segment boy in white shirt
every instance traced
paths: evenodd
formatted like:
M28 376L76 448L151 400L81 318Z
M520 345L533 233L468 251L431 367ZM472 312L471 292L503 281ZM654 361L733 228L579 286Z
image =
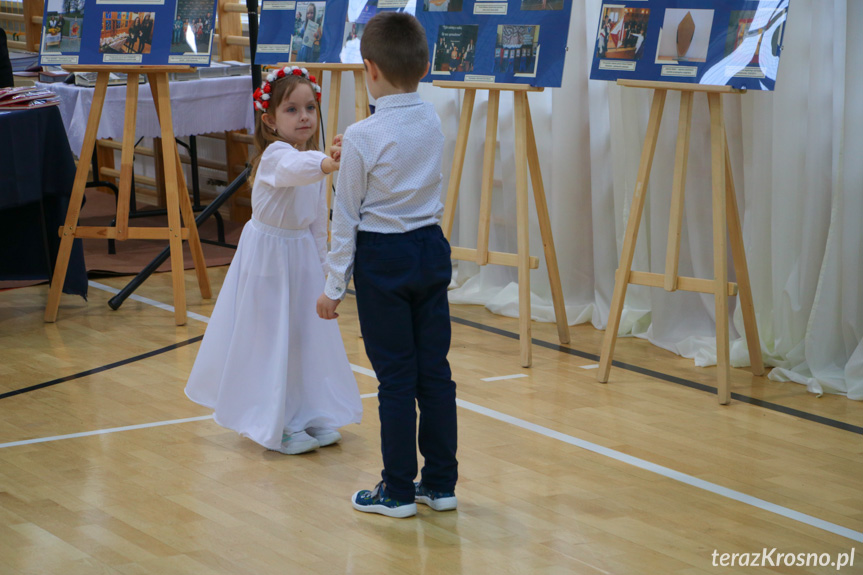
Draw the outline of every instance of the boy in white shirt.
M333 214L331 250L328 257L329 275L325 291L317 301L318 316L332 320L353 272L360 323L366 351L379 380L379 407L383 461L382 481L372 490L360 490L351 497L355 510L405 518L416 514L416 501L439 511L457 508L454 490L457 478L457 434L455 388L447 358L451 334L447 290L452 274L450 247L440 228L443 136L440 121L431 104L423 102L415 90L429 68L428 44L423 28L412 15L387 11L373 17L367 24L360 44L369 91L377 101L375 114L349 127L342 139L340 171ZM417 473L416 441L425 460L420 482L414 483ZM416 406L420 409L419 433L417 437Z

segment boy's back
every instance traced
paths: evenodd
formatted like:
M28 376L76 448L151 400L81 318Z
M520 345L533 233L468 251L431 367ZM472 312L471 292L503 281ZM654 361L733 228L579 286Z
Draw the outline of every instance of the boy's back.
M441 124L432 104L422 101L418 93L387 95L378 101L374 115L348 128L344 136L343 157L349 157L354 153L361 159L361 163L347 162L340 175L340 185L344 177L346 184L356 176L351 171L358 169L365 174L366 193L360 208L359 230L386 233L403 232L438 223L444 207L440 200L442 183L441 168L444 137L441 128Z

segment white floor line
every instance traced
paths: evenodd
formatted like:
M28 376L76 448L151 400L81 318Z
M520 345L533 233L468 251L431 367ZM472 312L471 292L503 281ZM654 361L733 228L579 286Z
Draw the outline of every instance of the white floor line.
M593 369L597 369L599 368L599 364L587 364L589 365L578 366L582 369L589 370Z
M852 540L863 543L863 533L739 492L615 450L478 405L457 398L458 406L489 417L592 452L615 460L715 494L821 529ZM185 419L120 428L17 442L0 444L0 448L90 435L206 419L213 416ZM131 297L141 302L173 312L173 307L162 303L133 295ZM374 377L372 370L351 364L353 371ZM90 281L90 286L115 293L119 290ZM190 318L206 322L210 319L196 314L188 314ZM377 393L361 395L362 398L376 397Z
M362 374L376 379L376 375L374 371L370 369L360 366L354 364L350 364L351 368L354 372Z
M133 294L127 298L174 313L174 306ZM88 281L89 286L117 295L120 290L111 287L91 280L92 281ZM192 312L187 312L187 317L201 321L205 323L209 323L209 318L206 316Z
M793 510L677 471L618 451L523 420L491 409L459 399L456 403L461 407L492 418L581 448L592 452L657 474L706 491L762 509L782 516L863 543L863 533L808 515Z
M499 376L486 378L482 378L481 381L490 382L496 381L505 380L515 379L529 377L525 374L512 374L514 375Z
M120 427L56 436L19 441L0 444L0 448L3 448L34 444L53 441L107 434L111 433L162 426L212 419L211 415L149 423Z

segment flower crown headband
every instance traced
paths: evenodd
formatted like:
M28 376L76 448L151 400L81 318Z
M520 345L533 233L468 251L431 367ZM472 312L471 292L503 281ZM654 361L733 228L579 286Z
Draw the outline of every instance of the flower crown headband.
M315 76L309 74L308 69L295 66L286 66L267 75L259 88L253 93L254 108L259 111L266 112L269 105L270 94L272 90L272 83L279 79L289 76L299 76L309 81L314 89L316 99L319 103L321 99L321 87L317 84Z

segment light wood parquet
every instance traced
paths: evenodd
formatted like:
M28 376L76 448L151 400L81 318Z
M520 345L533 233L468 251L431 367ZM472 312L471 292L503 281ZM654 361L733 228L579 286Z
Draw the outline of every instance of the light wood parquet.
M863 533L863 438L860 434L740 401L721 407L711 394L614 366L609 384L596 383L591 360L536 344L533 369L519 367L517 339L460 323L459 319L516 334L517 320L493 315L478 306L455 306L451 358L459 399L459 510L441 514L421 506L417 518L398 520L352 511L348 495L377 482L380 470L379 427L376 398L364 399L364 423L343 429L343 443L298 457L267 451L208 419L13 446L7 443L210 415L183 395L183 388L194 359L206 323L194 320L177 328L170 312L130 299L116 312L106 306L111 293L91 288L89 302L64 294L57 324L42 323L47 286L0 291L0 394L96 370L55 385L0 399L0 574L309 574L640 573L701 574L721 571L755 573L834 573L835 567L714 568L712 551L744 553L775 547L781 552L843 553L856 546L856 571L863 562L863 543L648 471L488 415L497 413L611 449ZM731 392L856 426L863 427L863 404L835 396L816 397L797 384L776 383L733 368ZM713 373L640 340L619 340L615 360L712 386ZM340 326L351 363L370 368L358 331L354 298L349 296L340 309ZM598 355L603 334L589 326L575 326L569 348ZM155 275L136 294L163 303L172 302L170 276ZM194 272L186 272L189 311L209 317L215 300L202 301L196 292ZM554 324L533 324L535 339L556 344ZM375 393L376 380L357 372L360 393ZM209 270L216 293L227 268ZM99 369L177 344L183 345L117 366ZM485 382L482 378L520 373L529 377ZM108 278L98 283L120 288L129 278Z

